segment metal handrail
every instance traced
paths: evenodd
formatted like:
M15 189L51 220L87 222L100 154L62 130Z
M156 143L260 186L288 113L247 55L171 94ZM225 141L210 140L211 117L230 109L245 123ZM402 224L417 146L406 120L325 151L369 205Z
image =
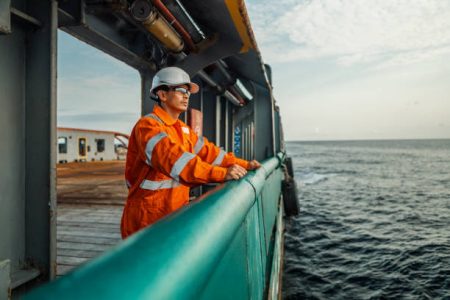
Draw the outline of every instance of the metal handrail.
M267 177L280 166L279 156L264 160L261 168L248 174L244 180L229 182L206 194L192 204L128 238L113 249L100 257L56 280L38 288L24 297L27 299L193 299L201 292L233 238L245 220L246 216L261 192Z

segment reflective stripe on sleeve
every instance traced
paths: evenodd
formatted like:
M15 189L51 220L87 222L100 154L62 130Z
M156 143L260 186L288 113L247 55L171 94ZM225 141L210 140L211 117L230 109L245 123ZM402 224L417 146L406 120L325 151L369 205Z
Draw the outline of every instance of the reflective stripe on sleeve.
M143 180L140 186L140 188L148 190L154 190L152 191L163 189L167 189L176 187L180 185L180 183L176 181L171 179L168 180L156 181L145 180L147 179Z
M174 164L171 170L170 175L173 178L178 181L180 173L181 173L189 161L193 159L196 155L192 153L188 152L184 152L177 160Z
M204 144L204 138L199 136L197 141L194 147L194 153L197 154L199 153L202 148Z
M162 132L154 136L147 142L146 149L146 154L147 158L146 163L151 166L151 162L152 154L154 148L159 141L163 138L167 136L168 135L164 132Z
M220 166L223 160L226 153L222 148L220 151L220 152L212 164L213 165L215 165Z

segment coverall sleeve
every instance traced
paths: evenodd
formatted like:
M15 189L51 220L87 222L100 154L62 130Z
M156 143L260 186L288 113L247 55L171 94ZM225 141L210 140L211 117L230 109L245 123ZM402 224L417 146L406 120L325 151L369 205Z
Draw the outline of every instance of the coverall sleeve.
M193 135L194 135L193 140L195 141L194 152L204 161L210 164L220 166L226 168L236 163L246 169L249 167L249 162L245 160L235 157L232 152L227 153L222 149L218 147L213 143L209 142L207 138L201 136L197 136L194 132Z
M166 133L161 125L155 120L148 118L142 118L137 126L137 139L139 143L140 154L142 158L147 164L168 176L176 180L186 184L202 184L210 182L221 182L225 181L227 169L219 166L214 166L203 161L196 155L186 150L181 144L176 141Z

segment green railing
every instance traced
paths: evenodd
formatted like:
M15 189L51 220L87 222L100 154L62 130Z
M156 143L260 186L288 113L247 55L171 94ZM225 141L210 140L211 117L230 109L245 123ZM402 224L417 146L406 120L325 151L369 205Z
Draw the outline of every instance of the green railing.
M243 180L226 183L189 206L126 239L115 248L102 256L64 276L37 289L26 295L24 299L263 299L268 289L268 282L271 272L275 222L278 214L282 175L280 163L283 158L281 154L263 162L262 167L246 176Z

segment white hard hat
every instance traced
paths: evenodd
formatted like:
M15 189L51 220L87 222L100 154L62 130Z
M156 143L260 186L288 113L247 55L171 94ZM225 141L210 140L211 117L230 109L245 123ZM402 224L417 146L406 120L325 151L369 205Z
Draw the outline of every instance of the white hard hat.
M151 98L156 99L158 98L154 92L158 87L165 86L177 86L185 84L189 86L189 90L193 95L199 91L199 86L195 83L191 82L189 75L185 71L180 68L176 67L165 67L158 71L153 78L152 85L150 90L150 94Z

